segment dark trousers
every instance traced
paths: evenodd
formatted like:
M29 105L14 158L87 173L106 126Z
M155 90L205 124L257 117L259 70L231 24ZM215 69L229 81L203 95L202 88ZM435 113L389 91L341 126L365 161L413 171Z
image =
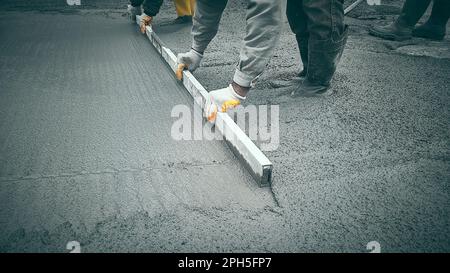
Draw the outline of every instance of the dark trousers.
M130 0L130 2L133 7L137 7L141 5L145 13L149 16L155 16L158 14L161 7L163 3L163 0Z
M346 41L347 33L347 29L344 23L344 11L343 4L344 0L287 0L287 15L290 26L297 40L303 67L301 74L306 75L309 82L317 82L327 87L335 71L343 51Z
M130 0L130 2L133 7L137 7L143 4L144 0Z
M420 19L426 11L431 1L432 0L406 0L402 9L399 19L404 21L407 25L411 26L415 26ZM431 24L436 25L445 26L449 20L450 14L450 0L434 0L433 5L432 12L429 21Z
M307 40L310 38L316 40L338 39L343 33L345 29L344 22L344 11L343 4L344 0L287 0L287 17L291 28L298 40Z

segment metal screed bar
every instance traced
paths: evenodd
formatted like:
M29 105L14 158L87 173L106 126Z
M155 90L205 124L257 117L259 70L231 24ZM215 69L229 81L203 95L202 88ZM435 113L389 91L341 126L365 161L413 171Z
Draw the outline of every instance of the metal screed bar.
M236 156L245 166L259 185L262 187L271 185L272 177L272 172L273 166L271 162L263 153L226 113L218 113L215 125L224 138L230 148ZM197 104L201 107L204 105L208 95L207 91L193 75L190 71L184 71L182 83ZM150 26L146 26L146 34L154 47L158 51L169 66L175 73L177 70L177 60L175 55L170 49L165 46ZM137 16L137 23L139 24L141 16Z
M350 12L354 9L365 0L358 0L356 1L349 6L344 10L344 15L348 14Z

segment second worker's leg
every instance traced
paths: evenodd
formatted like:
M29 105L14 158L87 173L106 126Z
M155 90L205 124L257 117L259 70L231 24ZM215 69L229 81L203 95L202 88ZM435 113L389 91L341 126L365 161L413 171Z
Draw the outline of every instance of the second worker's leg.
M211 41L217 33L219 26L220 21L224 10L227 4L228 0L216 0L212 1L208 0L198 0L196 4L196 10L193 19L193 26L192 31L193 41L192 48L198 52L202 54L204 52Z
M246 35L243 41L243 46L240 53L240 60L237 66L233 80L235 84L245 88L250 88L252 84L263 72L272 56L273 51L278 41L281 30L281 1L267 0L248 0L246 20Z
M303 67L298 76L301 78L305 77L307 73L308 61L308 44L309 34L307 28L307 18L304 12L302 0L287 0L287 8L286 13L291 30L295 34L302 63Z
M446 0L436 0L433 2L433 6L431 15L427 22L417 27L413 31L413 36L431 39L436 40L441 40L445 37L446 33L446 26L450 16L450 1Z
M308 66L307 75L304 81L299 84L293 91L291 95L294 97L301 96L314 96L327 94L331 85L331 81L339 63L347 40L348 33L346 25L344 23L344 17L343 0L303 0L304 11L308 19L308 30L309 34L308 51Z
M243 41L243 46L240 53L240 59L238 64L231 84L227 87L209 92L204 108L204 113L209 122L214 122L218 112L225 112L238 106L246 97L255 80L262 74L272 56L272 52L276 46L279 37L281 24L281 1L273 0L248 0L246 20L246 35ZM198 7L194 18L198 16L199 11Z
M308 44L309 34L307 28L307 19L305 13L304 15L302 0L287 0L287 5L286 14L291 30L295 35L302 65L301 69L296 76L289 80L281 79L275 79L271 81L271 85L276 88L288 87L296 84L302 80L306 77L308 64Z

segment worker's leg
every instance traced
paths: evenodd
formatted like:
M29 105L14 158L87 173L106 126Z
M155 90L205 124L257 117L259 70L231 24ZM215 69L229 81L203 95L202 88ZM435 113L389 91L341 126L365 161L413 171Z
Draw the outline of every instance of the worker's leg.
M300 53L301 60L303 65L303 70L299 74L300 77L305 77L307 73L308 55L308 45L309 33L307 29L307 18L305 13L304 13L302 0L287 0L287 8L286 13L291 30L295 34L298 46Z
M221 17L227 3L227 0L198 0L197 3L196 11L194 15L192 32L193 40L192 49L202 54L204 52L211 41L217 33Z
M253 82L262 74L270 59L273 51L277 43L280 32L281 17L281 8L280 1L276 0L248 0L246 20L246 35L243 41L243 46L240 53L240 59L235 72L232 84L225 88L216 90L210 92L204 107L204 113L209 121L214 121L218 112L225 112L236 107L244 100L251 87ZM199 12L198 7L195 18Z
M344 21L343 0L303 0L303 5L304 11L308 19L308 29L310 41L338 39L343 35L345 28Z
M388 25L384 26L374 26L369 29L369 33L375 36L386 39L399 41L406 40L411 38L413 29L416 24L420 19L430 4L431 0L406 0L403 6L401 13L396 20L392 23Z
M403 24L410 27L414 27L423 15L427 9L431 1L432 0L407 0L404 4L400 15L397 19L397 21L401 24Z
M450 16L450 1L446 0L435 0L433 3L433 7L431 15L427 22L418 27L413 30L413 35L417 37L421 37L426 38L437 40L441 40L445 37L446 33L446 26Z
M303 0L303 8L308 20L307 26L309 34L308 51L308 70L306 78L291 95L296 96L311 96L323 94L330 88L331 81L341 57L347 40L348 31L344 21L344 15L343 0Z
M450 1L446 0L434 0L432 12L429 20L434 24L437 25L446 26L447 23L450 17Z
M276 46L281 30L281 1L267 0L248 0L246 20L246 35L243 41L243 46L240 53L240 59L233 80L237 85L244 87L250 87L254 81L261 75L268 63Z

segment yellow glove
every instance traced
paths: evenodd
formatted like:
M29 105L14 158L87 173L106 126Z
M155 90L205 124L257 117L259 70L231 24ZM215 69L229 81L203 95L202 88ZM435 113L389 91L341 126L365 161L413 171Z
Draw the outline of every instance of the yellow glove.
M178 68L176 72L177 79L181 81L183 76L183 70L187 69L192 72L196 70L200 65L201 61L204 55L198 52L193 49L192 48L189 52L183 53L178 54L177 59L178 64Z
M218 112L227 112L227 111L235 108L240 105L245 98L237 94L231 84L228 87L210 92L204 109L205 115L209 122L214 123L216 119Z

